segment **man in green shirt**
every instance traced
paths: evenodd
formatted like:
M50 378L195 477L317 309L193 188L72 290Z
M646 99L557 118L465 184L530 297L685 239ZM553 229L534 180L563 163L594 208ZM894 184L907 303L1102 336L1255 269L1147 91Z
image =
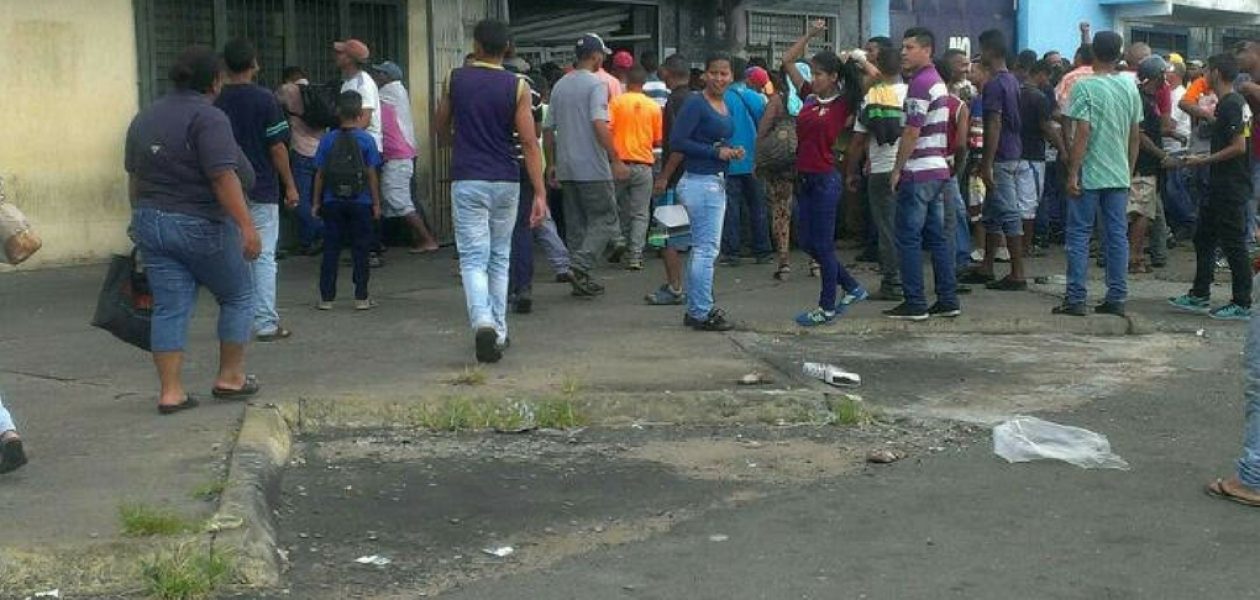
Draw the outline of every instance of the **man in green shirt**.
M1064 303L1053 310L1055 314L1085 316L1086 282L1090 240L1096 214L1102 217L1102 242L1106 264L1107 293L1103 302L1094 308L1095 313L1123 316L1127 290L1128 247L1126 210L1130 185L1139 150L1139 125L1142 119L1141 100L1132 79L1121 76L1116 69L1123 45L1123 38L1115 32L1104 31L1096 34L1092 45L1095 56L1093 77L1080 80L1073 89L1065 115L1074 120L1076 133L1068 161L1068 221L1066 235L1067 265L1067 283Z

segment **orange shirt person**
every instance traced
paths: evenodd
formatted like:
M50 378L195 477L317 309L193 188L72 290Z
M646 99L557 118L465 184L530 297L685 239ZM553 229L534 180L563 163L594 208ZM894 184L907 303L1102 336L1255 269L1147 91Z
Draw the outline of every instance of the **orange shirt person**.
M643 266L642 256L647 234L653 182L654 149L661 145L663 137L663 112L661 107L642 91L647 79L647 72L640 66L634 66L627 75L627 91L613 99L609 106L610 125L614 148L618 158L625 164L630 172L629 178L616 182L620 229L620 234L615 241L614 251L610 256L610 262L620 262L623 256L629 256L625 266L631 270L641 270Z

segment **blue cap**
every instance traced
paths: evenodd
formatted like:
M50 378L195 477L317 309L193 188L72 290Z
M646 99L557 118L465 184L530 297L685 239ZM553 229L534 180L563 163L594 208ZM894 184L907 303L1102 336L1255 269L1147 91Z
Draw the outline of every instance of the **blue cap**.
M386 61L376 65L372 68L377 72L380 73L391 80L400 81L403 79L403 73L401 67L392 61Z
M577 57L582 58L597 52L606 55L611 55L612 51L607 47L601 37L593 33L587 33L580 38L576 44L575 51Z

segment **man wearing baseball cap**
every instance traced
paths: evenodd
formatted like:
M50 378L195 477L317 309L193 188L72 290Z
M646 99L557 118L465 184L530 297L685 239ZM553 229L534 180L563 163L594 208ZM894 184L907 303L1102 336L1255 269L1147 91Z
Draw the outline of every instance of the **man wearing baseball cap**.
M567 238L572 254L573 296L591 298L602 294L605 289L590 278L597 258L617 236L619 231L614 181L627 179L630 171L617 155L610 130L608 87L596 74L610 52L599 35L587 34L577 41L575 50L577 67L558 81L552 89L550 106L544 121L544 141L549 185L562 189Z
M353 91L358 92L363 100L363 108L365 129L376 141L378 151L383 150L383 139L380 112L380 101L379 90L373 78L364 71L370 57L370 51L367 45L355 38L333 43L335 55L335 63L342 76L343 84L340 92Z
M409 251L414 255L438 250L437 241L429 231L413 200L411 186L418 147L415 135L415 126L411 110L411 102L408 92L402 83L402 69L391 60L370 67L371 74L380 91L383 146L380 183L382 200L382 215L386 218L402 218L412 232L412 246Z
M628 70L630 66L625 66L624 70L618 66L619 62L623 65L627 64L627 58L631 66L633 63L633 58L627 53L621 50L620 57L615 54L610 62L612 63L612 68L616 71L616 75L610 73L604 69L602 63L594 74L608 86L608 98L610 102L624 92L623 77L624 79L624 72ZM609 56L605 53L605 57Z

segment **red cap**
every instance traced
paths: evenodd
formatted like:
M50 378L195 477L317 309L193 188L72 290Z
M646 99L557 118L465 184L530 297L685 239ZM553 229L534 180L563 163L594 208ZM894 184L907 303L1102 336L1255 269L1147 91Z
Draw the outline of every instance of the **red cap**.
M356 39L348 39L344 41L335 42L333 45L335 51L344 53L353 59L359 62L366 62L370 56L370 51L367 45Z
M633 56L628 51L620 50L613 54L612 60L612 64L614 68L627 70L633 67L634 61Z
M745 73L745 77L748 85L754 89L761 89L769 83L769 75L766 70L761 67L755 66L747 69Z

